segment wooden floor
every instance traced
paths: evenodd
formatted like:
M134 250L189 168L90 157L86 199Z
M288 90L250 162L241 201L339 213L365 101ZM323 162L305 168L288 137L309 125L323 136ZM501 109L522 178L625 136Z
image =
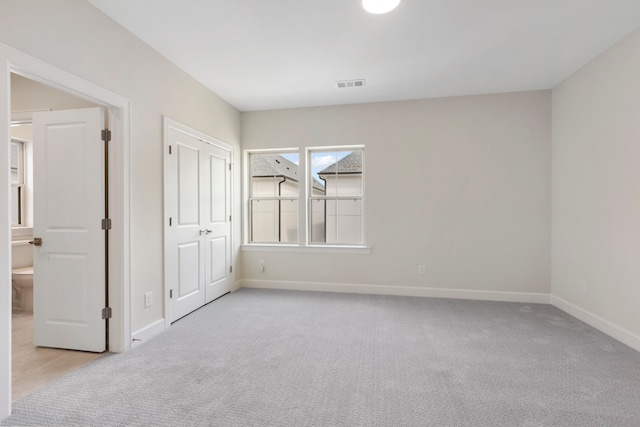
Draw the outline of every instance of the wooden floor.
M15 401L35 391L50 382L94 359L99 358L101 354L76 351L37 347L33 346L33 313L21 311L14 309L12 315L12 401Z

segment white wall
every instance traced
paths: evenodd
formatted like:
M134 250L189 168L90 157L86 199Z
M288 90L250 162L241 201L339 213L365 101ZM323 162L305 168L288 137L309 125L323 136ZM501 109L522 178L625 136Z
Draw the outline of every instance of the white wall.
M299 281L535 293L548 293L550 289L550 182L551 100L549 91L531 92L360 105L242 113L243 149L258 149L302 146L307 147L348 144L365 144L365 211L366 243L372 247L371 254L323 254L262 252L256 251L244 252L242 276L245 280ZM426 265L426 275L418 276L417 271L419 264ZM265 271L261 273L257 263L265 259Z
M162 114L239 148L240 114L235 109L190 77L88 3L80 0L20 0L0 3L0 42L4 43L101 86L131 100L131 323L133 332L163 318L162 291L162 236ZM153 291L155 304L144 309L144 293ZM235 162L239 164L240 149L237 150ZM239 189L239 167L235 185ZM239 220L235 232L239 235Z
M553 197L552 293L561 306L640 349L640 80L640 30L637 30L573 75L553 90ZM584 281L587 293L580 290Z

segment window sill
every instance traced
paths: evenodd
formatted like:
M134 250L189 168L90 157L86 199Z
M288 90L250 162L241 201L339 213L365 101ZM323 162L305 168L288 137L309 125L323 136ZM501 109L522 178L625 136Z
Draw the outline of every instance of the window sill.
M338 254L371 254L371 247L365 246L345 246L313 245L306 246L296 245L287 245L247 244L243 244L240 249L244 252L270 252L293 253L315 253Z

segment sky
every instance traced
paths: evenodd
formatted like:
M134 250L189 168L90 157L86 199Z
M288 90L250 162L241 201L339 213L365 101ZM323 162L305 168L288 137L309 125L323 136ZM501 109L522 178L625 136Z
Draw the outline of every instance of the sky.
M312 176L319 181L322 182L317 173L330 165L343 158L347 155L351 153L351 151L342 151L338 152L332 151L321 151L319 152L312 152L311 159ZM299 157L298 153L282 154L282 156L299 166Z

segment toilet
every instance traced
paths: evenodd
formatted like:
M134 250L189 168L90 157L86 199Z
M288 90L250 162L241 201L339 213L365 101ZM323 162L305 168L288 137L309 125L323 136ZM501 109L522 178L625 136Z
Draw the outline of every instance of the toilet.
M19 309L27 311L33 311L33 267L26 267L12 270L12 283L14 288L17 292L19 301Z

